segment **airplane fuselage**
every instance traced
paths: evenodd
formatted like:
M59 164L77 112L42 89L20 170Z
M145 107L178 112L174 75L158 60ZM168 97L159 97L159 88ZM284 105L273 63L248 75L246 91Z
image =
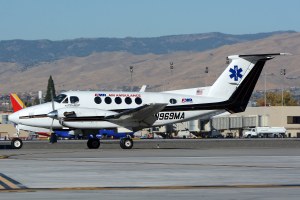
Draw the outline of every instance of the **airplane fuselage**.
M109 112L117 113L115 114L136 108L146 104L156 103L167 104L166 108L160 112L154 114L155 122L150 126L160 126L172 123L176 123L190 120L214 111L215 110L199 110L193 111L193 105L209 103L212 101L224 101L220 99L205 97L198 95L187 95L167 93L143 92L126 92L80 91L70 91L62 94L59 101L54 102L54 108L57 110L64 108L68 110L84 108L87 109L96 110L100 112L99 116L104 115ZM19 124L48 128L52 125L56 129L60 129L64 127L86 129L116 128L121 126L130 127L139 126L135 123L131 124L116 124L108 121L95 118L91 119L87 118L79 121L78 119L61 121L47 117L47 114L53 110L51 102L30 107L21 110L13 114L10 118L17 120ZM85 117L89 116L89 114L85 112ZM90 116L94 116L93 112ZM182 110L183 106L185 110Z

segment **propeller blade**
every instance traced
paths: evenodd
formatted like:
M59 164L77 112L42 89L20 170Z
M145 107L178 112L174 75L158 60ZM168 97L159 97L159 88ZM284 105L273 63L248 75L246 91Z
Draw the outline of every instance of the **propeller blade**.
M51 96L52 108L53 112L55 110L54 99L54 95L52 90L51 92Z
M52 122L50 128L51 133L53 133L53 127L54 119L53 117Z

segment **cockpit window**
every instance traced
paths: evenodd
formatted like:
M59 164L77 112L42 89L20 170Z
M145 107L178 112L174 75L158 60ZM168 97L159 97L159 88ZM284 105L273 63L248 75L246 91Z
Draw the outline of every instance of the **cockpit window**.
M54 98L54 101L58 103L60 103L68 96L64 94L59 94L58 96Z
M70 98L70 102L74 104L79 102L79 98L76 96L71 96Z

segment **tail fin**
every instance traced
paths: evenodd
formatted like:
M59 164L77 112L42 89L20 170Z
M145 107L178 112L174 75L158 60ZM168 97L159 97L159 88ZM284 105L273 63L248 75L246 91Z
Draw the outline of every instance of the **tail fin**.
M272 59L275 56L281 54L256 54L252 55L238 55L228 56L227 59L228 61L231 60L231 62L226 69L221 75L215 82L210 89L208 96L215 97L229 98L244 80L253 68L257 62L263 59L264 60Z
M12 93L11 92L10 97L11 102L13 109L13 111L16 112L26 107L25 105L17 95L18 94Z
M223 102L226 110L232 113L241 112L245 110L252 93L266 61L272 59L276 56L281 55L290 55L286 53L278 53L274 54L261 54L243 55L239 55L229 56L228 59L233 60L226 69L211 87L208 96L217 97L224 97L228 99L227 101Z

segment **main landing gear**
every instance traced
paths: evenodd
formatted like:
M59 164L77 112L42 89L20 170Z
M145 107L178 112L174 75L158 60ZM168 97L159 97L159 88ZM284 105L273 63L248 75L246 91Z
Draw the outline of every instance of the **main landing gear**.
M123 149L131 149L133 146L133 140L129 137L124 137L126 138L121 138L120 141L120 147ZM95 137L96 138L92 138L88 139L87 144L88 148L91 149L98 149L100 146L100 139L99 139Z
M98 149L100 146L100 140L97 138L90 138L89 140L88 138L87 145L89 149Z
M133 140L131 138L127 137L125 138L121 138L120 141L120 147L123 149L131 149L133 146Z

